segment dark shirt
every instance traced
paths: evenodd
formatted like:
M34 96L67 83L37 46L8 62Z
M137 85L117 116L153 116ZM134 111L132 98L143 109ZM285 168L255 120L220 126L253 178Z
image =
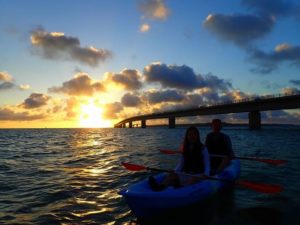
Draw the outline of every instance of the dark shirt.
M188 149L184 150L183 155L184 159L184 163L183 170L184 172L193 174L202 173L204 172L204 170L203 153L202 152L204 148L204 145L202 144L198 146L188 146L187 145Z
M207 135L205 144L208 150L209 154L232 156L233 154L231 141L229 137L225 134L220 132L216 133L212 132ZM222 162L223 158L221 157L210 157L210 165L212 170L217 170Z

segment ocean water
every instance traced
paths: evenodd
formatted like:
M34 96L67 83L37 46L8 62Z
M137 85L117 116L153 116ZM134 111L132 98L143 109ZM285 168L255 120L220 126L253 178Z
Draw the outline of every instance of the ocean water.
M177 149L183 139L185 128L170 129L166 128L151 128L115 129L0 129L0 224L128 224L135 224L135 218L123 199L117 192L133 183L150 176L148 172L130 172L123 168L120 163L126 161L156 167L171 169L177 164L178 156L163 155L157 150L161 148ZM299 215L300 203L300 126L269 126L257 131L250 130L246 127L226 127L222 130L231 137L235 154L239 156L255 156L265 158L289 160L287 164L279 167L257 162L241 160L241 179L281 185L285 188L282 193L273 195L266 195L242 188L236 188L229 204L224 203L223 207L227 210L222 217L215 217L206 224L251 224L256 225L267 224L300 225ZM210 130L208 127L199 127L202 141ZM201 224L201 216L195 215L194 224Z

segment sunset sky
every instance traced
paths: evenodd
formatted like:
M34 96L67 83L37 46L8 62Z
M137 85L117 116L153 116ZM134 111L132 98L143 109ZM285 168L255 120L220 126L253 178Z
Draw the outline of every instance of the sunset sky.
M300 2L295 0L233 0L229 1L181 0L55 0L48 1L27 0L0 0L0 128L89 127L110 127L121 119L142 114L194 107L264 95L300 93ZM289 110L285 111L263 112L262 122L300 124L300 110ZM247 114L233 114L219 116L227 122L247 122ZM192 121L207 122L208 117L202 118L198 117Z

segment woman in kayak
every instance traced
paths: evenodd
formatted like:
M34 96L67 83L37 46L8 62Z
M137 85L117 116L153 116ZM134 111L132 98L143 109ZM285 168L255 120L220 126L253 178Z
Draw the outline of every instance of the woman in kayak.
M185 137L183 143L181 147L182 155L179 164L175 167L174 173L170 173L161 183L157 183L157 182L153 176L149 176L149 184L152 190L156 191L160 191L164 189L169 186L173 186L176 188L183 186L192 184L198 182L201 178L209 175L210 171L210 162L208 153L207 149L204 144L201 143L199 131L196 127L192 126L186 130ZM176 174L178 173L186 173L196 175L200 177L194 177L182 174Z

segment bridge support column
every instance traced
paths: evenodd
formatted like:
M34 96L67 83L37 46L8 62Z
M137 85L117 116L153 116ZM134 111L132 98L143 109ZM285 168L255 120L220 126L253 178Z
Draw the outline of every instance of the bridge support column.
M169 117L169 128L175 128L175 117Z
M248 116L249 120L249 128L252 129L260 129L261 127L261 116L259 111L251 111L253 112L249 112Z
M132 128L132 121L129 121L129 128Z
M141 120L141 128L146 128L146 120Z

